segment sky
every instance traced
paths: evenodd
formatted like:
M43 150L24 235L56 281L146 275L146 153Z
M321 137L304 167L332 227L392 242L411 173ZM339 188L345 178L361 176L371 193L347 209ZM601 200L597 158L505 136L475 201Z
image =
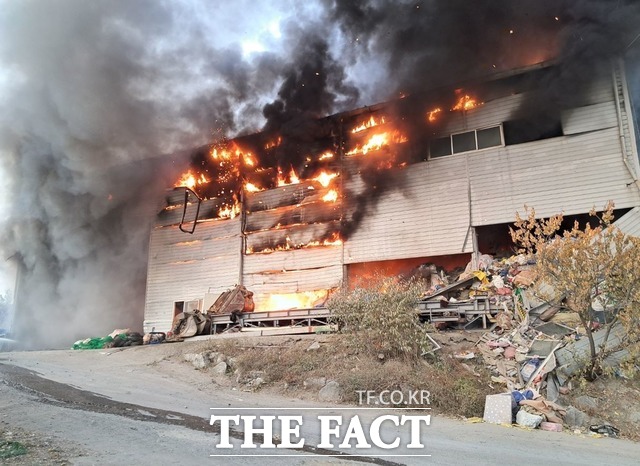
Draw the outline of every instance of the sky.
M282 127L300 120L316 118L477 76L481 76L559 56L566 65L553 90L558 97L619 51L640 31L639 0L423 0L282 1L130 0L0 0L0 179L0 251L4 260L17 257L23 266L19 314L27 317L14 330L29 345L44 347L70 346L76 338L106 334L116 327L141 328L149 229L159 198L188 163L187 150L224 137ZM10 274L0 265L0 294L13 286Z

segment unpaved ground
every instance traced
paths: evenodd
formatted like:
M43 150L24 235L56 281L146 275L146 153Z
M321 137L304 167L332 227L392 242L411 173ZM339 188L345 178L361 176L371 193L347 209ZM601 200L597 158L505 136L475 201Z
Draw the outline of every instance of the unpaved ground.
M4 433L10 432L30 447L32 456L16 457L9 464L97 464L201 464L206 461L221 463L220 459L210 458L217 435L208 424L210 408L286 407L312 408L333 407L295 398L285 398L264 392L244 392L228 388L228 380L204 371L199 371L182 361L182 353L200 351L209 345L205 342L186 342L178 344L91 351L57 351L6 353L0 354L0 425ZM485 424L473 424L442 418L433 412L434 418L426 434L425 442L430 458L373 458L363 458L358 462L385 464L487 464L556 462L562 457L562 464L636 464L640 453L640 445L627 441L568 434L525 430ZM345 463L346 459L289 450L290 458L233 458L233 464L304 464ZM334 412L342 412L345 407L337 407ZM232 460L224 458L225 465Z

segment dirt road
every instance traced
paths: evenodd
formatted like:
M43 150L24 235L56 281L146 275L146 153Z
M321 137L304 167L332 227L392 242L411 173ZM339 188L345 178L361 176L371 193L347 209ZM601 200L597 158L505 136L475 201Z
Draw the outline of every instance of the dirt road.
M2 353L0 358L0 427L5 438L20 438L33 444L31 460L26 456L6 460L12 464L201 464L209 462L216 464L452 464L559 463L566 464L636 464L640 454L640 445L630 441L527 430L484 424L474 424L443 418L434 413L431 425L423 431L424 451L431 457L398 456L416 451L395 451L393 456L387 451L373 448L365 457L330 457L331 451L313 449L318 439L311 438L303 450L281 450L268 452L279 456L259 457L260 449L241 452L251 456L229 458L211 457L219 440L219 426L209 426L210 409L241 409L278 413L285 407L312 420L319 413L345 413L348 408L273 396L264 393L242 392L222 386L219 377L205 371L198 371L182 361L182 353L199 351L203 343L190 343L92 351L54 351ZM241 442L242 432L234 430L231 441L235 444ZM384 434L403 436L392 427Z

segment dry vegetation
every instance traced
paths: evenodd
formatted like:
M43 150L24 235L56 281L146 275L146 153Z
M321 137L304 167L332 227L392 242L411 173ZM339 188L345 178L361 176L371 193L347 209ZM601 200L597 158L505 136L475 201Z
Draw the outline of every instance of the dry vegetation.
M613 351L625 348L630 351L629 367L635 368L638 360L637 346L640 339L640 254L640 239L623 233L613 222L613 203L609 203L599 215L595 208L589 213L595 226L588 224L581 226L576 221L571 229L562 230L563 215L556 215L548 219L537 219L534 208L526 208L526 218L517 217L511 236L522 252L535 259L535 269L538 279L536 294L544 300L552 301L558 296L567 297L562 306L578 315L590 344L590 358L584 365L584 377L592 381L606 372L604 360ZM626 337L619 348L610 348L606 345L611 329L620 322L624 328ZM605 328L606 336L600 346L595 345L593 331L598 312L601 316L600 324ZM551 297L545 288L549 286L554 290Z
M251 346L238 341L227 340L209 348L235 358L239 372L263 371L266 387L279 393L311 400L317 397L318 389L305 389L305 380L324 377L339 383L343 402L353 404L358 402L357 390L372 390L378 392L385 390L426 390L430 392L430 405L435 413L466 417L483 416L485 396L495 391L484 382L489 379L489 374L474 375L459 362L445 353L411 361L389 358L380 359L377 354L356 352L345 335L325 336L319 349L307 350L313 340L292 337L286 344Z

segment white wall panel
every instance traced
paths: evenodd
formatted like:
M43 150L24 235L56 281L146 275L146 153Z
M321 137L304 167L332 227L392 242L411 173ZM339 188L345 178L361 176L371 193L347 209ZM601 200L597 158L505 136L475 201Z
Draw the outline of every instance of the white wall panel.
M245 256L244 261L244 275L257 274L264 272L270 273L274 271L278 272L294 270L314 269L325 267L328 265L336 265L341 263L342 253L342 245L325 247L315 247L286 251L279 251L263 254L250 254Z
M376 205L374 211L366 217L354 235L345 242L345 263L352 263L468 252L471 248L470 240L465 242L469 226L468 209L468 186L466 174L466 155L450 157L412 165L404 170L400 179L402 190L389 191Z
M566 135L575 134L614 127L618 125L615 103L612 101L583 107L576 108L563 112L562 119L563 133Z
M145 331L149 330L148 326L158 326L157 331L165 331L162 326L172 321L175 301L202 299L209 289L216 293L220 293L238 283L240 279L240 254L242 243L240 232L240 218L216 220L199 223L193 235L182 232L175 225L170 227L156 227L151 233L145 305Z
M469 158L469 167L472 190L473 222L475 226L513 222L516 211L523 212L524 204L534 207L539 216L549 216L563 211L567 215L588 212L593 206L602 207L609 200L613 200L619 208L634 206L639 202L638 190L628 185L632 180L623 163L616 128L579 135L562 137L486 151Z
M640 237L640 207L634 207L634 208L618 219L614 223L620 230L629 235Z

